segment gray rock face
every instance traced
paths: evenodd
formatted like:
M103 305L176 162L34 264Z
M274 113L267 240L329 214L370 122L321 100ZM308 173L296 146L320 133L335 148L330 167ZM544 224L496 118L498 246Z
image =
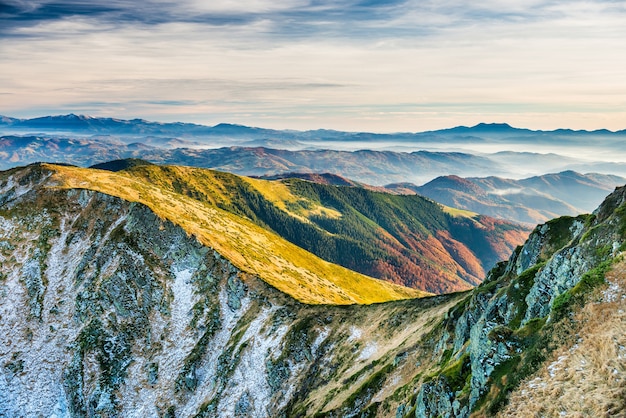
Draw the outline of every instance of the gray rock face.
M448 418L460 416L453 408L454 394L444 378L438 376L434 381L424 384L417 397L417 407L415 413L415 418L424 417L441 417Z
M519 254L515 259L513 264L515 268L515 273L519 274L538 263L541 255L542 249L546 243L549 226L546 224L542 224L533 231L527 240Z
M286 347L281 343L289 327L272 327L272 315L281 306L262 302L257 290L249 290L247 283L256 283L256 288L264 288L263 284L239 271L229 262L173 224L161 220L144 206L90 191L46 191L44 195L38 192L9 193L13 197L0 215L2 226L1 241L11 243L0 257L3 278L0 307L3 348L0 353L0 365L15 357L18 361L9 375L3 367L0 376L0 416L33 416L48 410L59 416L156 416L171 410L184 417L204 413L226 416L267 416L286 403L278 398L301 379L301 375L287 372L286 379L275 380L265 368L266 360L281 356ZM44 211L50 202L61 203L63 210L55 214ZM285 370L293 369L295 362L285 355ZM313 360L305 358L298 360L304 364Z
M512 353L516 348L515 344L505 338L501 339L495 339L494 330L510 322L511 317L506 295L492 299L479 319L471 328L469 343L469 351L471 362L472 375L470 388L469 407L473 407L485 390L488 378L493 372L496 366L510 358Z
M586 225L581 218L562 218L537 227L520 250L514 253L508 262L494 268L483 285L475 290L472 297L454 324L452 333L445 331L437 345L442 352L448 346L452 352L451 357L458 358L464 354L469 354L471 362L471 376L468 397L452 392L439 377L421 386L416 403L416 416L434 416L467 417L472 408L489 388L490 377L497 367L520 352L521 348L515 340L511 338L512 330L525 324L535 318L544 318L548 316L556 297L575 286L588 271L617 254L618 250L624 243L624 235L619 226L624 224L624 211L617 213L616 209L626 201L626 188L620 188L596 211L596 220Z
M524 320L525 323L534 318L540 318L548 315L555 297L574 286L580 279L583 273L589 270L591 266L591 261L582 255L583 251L579 246L572 248L567 248L559 252L552 258L535 278L535 282L526 299L528 307Z
M573 240L573 244L562 249L553 256L535 277L534 284L526 297L527 311L522 323L526 323L532 319L546 317L550 312L551 307L556 298L567 290L572 288L580 281L584 274L608 258L616 255L616 249L622 245L623 240L616 226L618 219L614 218L601 224L596 224L590 228L585 229L575 224L572 229L575 233Z

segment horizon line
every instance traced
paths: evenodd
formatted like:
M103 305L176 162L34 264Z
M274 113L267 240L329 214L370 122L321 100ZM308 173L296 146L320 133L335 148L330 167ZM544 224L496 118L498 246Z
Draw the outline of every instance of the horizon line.
M180 124L189 125L194 125L200 127L215 128L222 125L246 128L288 132L304 132L327 131L360 134L391 135L410 134L418 134L445 131L456 129L473 129L481 127L500 127L506 129L521 131L527 131L541 133L549 133L559 131L568 131L574 133L609 133L613 134L626 133L626 128L617 130L611 130L607 128L602 128L591 130L586 129L558 128L549 130L541 129L534 129L514 126L506 122L479 122L472 126L462 125L457 125L445 128L424 130L425 131L399 131L389 132L357 131L343 130L328 128L302 129L278 128L267 128L259 126L246 125L242 123L222 122L212 125L202 124L204 123L178 121L170 122L163 122L156 120L150 120L142 118L123 118L107 116L94 116L92 115L72 112L67 114L46 115L28 118L21 118L0 114L0 120L4 118L25 122L39 119L52 118L74 117L78 118L100 120L109 120L123 122L133 122L138 121L151 124L172 125ZM0 127L2 127L2 122L0 121Z

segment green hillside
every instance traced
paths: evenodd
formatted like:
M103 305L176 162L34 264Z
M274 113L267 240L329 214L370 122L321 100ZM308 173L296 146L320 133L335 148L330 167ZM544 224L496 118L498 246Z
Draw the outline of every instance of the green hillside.
M419 196L401 196L377 192L357 187L339 187L295 179L276 181L259 180L211 170L177 166L140 165L121 172L125 176L140 179L165 190L226 211L234 215L245 217L257 225L273 231L289 241L330 262L335 263L364 274L433 293L441 293L467 289L481 281L485 273L493 264L503 259L526 238L529 231L517 225L473 214L451 211L432 201Z
M243 271L257 276L266 282L301 302L315 304L338 304L371 303L424 296L427 293L371 278L323 260L242 216L222 209L229 206L230 196L238 194L237 187L229 188L228 180L237 181L235 177L207 170L192 170L182 167L136 167L147 176L143 177L133 170L116 172L45 164L41 168L53 172L51 181L55 188L70 189L88 189L146 205L159 216L180 226L204 244L214 249ZM187 178L190 185L200 186L196 176L208 186L213 182L214 186L203 189L206 193L202 199L194 198L182 193L177 193L157 183L158 178L167 183L167 178L174 179L173 183L178 188L177 178ZM184 176L176 177L174 172Z

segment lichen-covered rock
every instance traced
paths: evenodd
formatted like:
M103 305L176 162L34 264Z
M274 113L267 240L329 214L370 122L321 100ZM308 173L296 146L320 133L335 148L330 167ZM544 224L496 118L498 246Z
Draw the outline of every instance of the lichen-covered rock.
M535 282L526 299L528 307L524 319L524 323L534 318L540 318L548 315L555 297L564 291L573 287L580 279L583 273L589 270L593 265L594 261L584 256L581 247L574 247L564 249L553 256L552 258L535 278Z
M603 203L593 216L563 217L538 226L529 237L525 245L514 253L508 261L495 267L483 284L475 290L461 313L454 315L453 338L447 328L442 332L435 351L443 352L448 346L450 362L468 353L471 361L471 376L468 402L458 399L456 394L445 386L445 380L440 377L422 385L415 404L416 416L458 416L456 411L463 410L466 415L489 390L489 385L493 383L490 378L496 369L523 350L518 341L513 335L515 330L535 319L548 317L553 303L557 297L575 286L587 272L619 253L626 239L626 211L622 206L626 200L626 188L620 188ZM462 405L468 409L460 409L453 405Z
M455 417L452 406L454 399L454 394L449 387L446 381L443 377L436 377L433 381L423 384L417 398L417 407L415 413L415 418L424 417L441 417L448 418Z
M469 416L469 409L467 404L463 405L456 398L456 394L450 387L444 376L438 376L433 380L422 385L417 397L415 413L415 418L430 417L457 418L465 418Z

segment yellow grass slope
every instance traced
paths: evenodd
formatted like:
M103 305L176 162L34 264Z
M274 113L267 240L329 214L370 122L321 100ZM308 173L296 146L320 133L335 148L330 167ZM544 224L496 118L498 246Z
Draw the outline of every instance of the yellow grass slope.
M278 236L241 217L231 214L212 205L164 189L135 176L130 172L114 172L63 166L45 165L54 172L53 179L55 187L87 189L104 193L130 201L145 204L159 216L173 222L195 236L204 244L214 249L228 259L241 270L256 275L266 282L303 303L316 304L365 304L425 296L424 292L388 283L360 274L323 260Z
M511 394L509 405L498 414L499 418L519 416L546 417L626 417L626 261L620 261L605 275L609 287L596 290L591 299L594 303L587 303L572 319L572 323L580 329L569 329L565 336L576 335L575 345L568 341L555 350L541 368L534 374L529 377Z

